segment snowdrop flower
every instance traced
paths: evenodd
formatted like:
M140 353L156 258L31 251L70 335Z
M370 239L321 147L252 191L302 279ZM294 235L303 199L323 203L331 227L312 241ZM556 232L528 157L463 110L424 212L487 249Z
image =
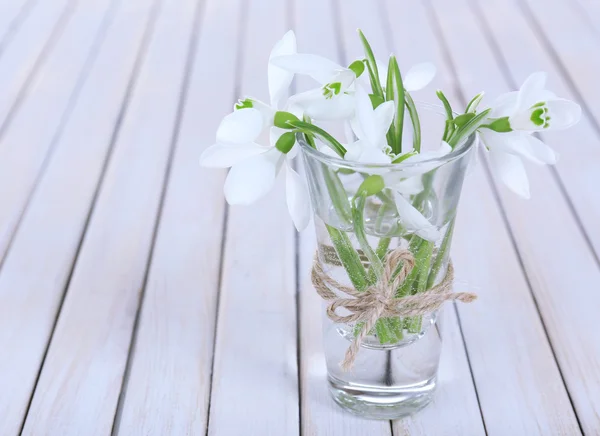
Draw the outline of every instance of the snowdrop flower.
M315 89L292 96L289 101L289 105L301 107L305 113L312 118L321 121L346 119L352 116L354 108L352 95L356 78L361 75L365 68L362 61L355 62L348 68L343 67L336 63L318 55L308 54L293 54L271 58L271 64L290 73L308 75L318 82L321 86Z
M387 164L391 163L391 158L388 153L389 147L386 136L392 122L395 111L395 105L393 101L384 102L374 109L367 93L360 85L356 90L355 101L355 117L351 123L352 129L358 140L353 143L347 145L347 152L345 156L346 160L357 162L379 164Z
M308 195L303 181L289 164L295 150L295 133L275 127L277 107L292 79L292 75L288 72L269 65L269 87L271 106L254 99L248 98L236 104L236 109L223 119L217 131L217 142L205 150L200 159L200 164L205 167L222 168L231 167L224 186L225 197L229 204L251 204L267 194L273 187L280 172L285 170L287 206L296 228L300 231L307 226L310 219L310 209ZM271 57L286 53L295 52L295 35L290 31L274 47ZM262 145L258 143L260 136L269 133L269 145Z
M435 65L429 62L425 62L414 65L410 68L403 79L402 79L405 90L409 92L412 92L420 90L426 87L434 78L436 74L436 69ZM384 63L378 60L376 61L380 82L384 88L387 82L388 66Z
M540 165L557 163L557 154L539 139L531 135L535 132L550 130L562 130L570 127L577 123L581 116L581 109L579 105L571 101L557 97L545 88L546 73L534 73L525 81L520 90L503 95L492 104L488 123L480 131L481 138L487 149L492 169L499 179L517 194L525 198L530 196L528 180L521 157Z

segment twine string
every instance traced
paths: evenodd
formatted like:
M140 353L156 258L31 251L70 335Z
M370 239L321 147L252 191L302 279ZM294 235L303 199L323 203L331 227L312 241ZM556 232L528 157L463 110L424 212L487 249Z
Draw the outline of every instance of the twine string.
M387 254L383 262L384 268L383 274L376 283L364 291L359 291L352 287L343 285L334 279L324 271L316 256L313 265L311 277L314 286L317 292L322 298L330 303L326 310L327 315L334 323L362 323L361 328L349 347L341 364L342 370L347 371L351 369L364 340L380 318L395 317L408 317L424 315L436 311L445 301L458 300L465 303L473 302L478 297L472 293L452 293L452 286L454 275L454 268L450 261L445 277L439 284L424 292L396 298L396 292L409 275L415 265L415 259L410 251L402 248L397 248ZM336 311L341 308L351 313L342 316ZM344 294L353 298L340 297L339 294ZM394 274L400 265L399 273Z

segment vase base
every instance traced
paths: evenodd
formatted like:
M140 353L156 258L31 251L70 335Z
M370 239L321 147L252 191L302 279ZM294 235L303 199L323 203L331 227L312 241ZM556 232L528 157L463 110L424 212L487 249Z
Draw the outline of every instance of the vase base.
M436 379L434 378L418 385L389 388L379 388L370 386L351 385L329 375L329 389L336 403L350 412L363 418L378 420L391 420L401 418L412 414L422 409L432 401L436 385Z

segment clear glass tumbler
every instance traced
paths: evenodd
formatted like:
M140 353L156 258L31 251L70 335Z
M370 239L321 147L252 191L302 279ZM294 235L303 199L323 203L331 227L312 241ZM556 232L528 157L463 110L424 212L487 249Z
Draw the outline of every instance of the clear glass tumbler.
M314 212L318 246L317 260L323 272L341 285L366 292L379 280L376 265L386 261L387 254L397 249L410 251L415 261L415 266L406 279L396 291L397 298L423 293L439 284L446 276L455 217L466 169L476 140L474 135L443 156L425 152L439 149L444 125L443 109L419 103L422 127L422 156L431 156L423 160L390 165L357 164L323 153L300 139ZM324 345L330 390L336 402L353 413L372 419L393 419L413 413L430 402L434 393L442 343L442 309L416 316L380 318L363 341L351 370L345 371L339 366L349 346L362 327L361 323L336 323L324 316ZM365 181L372 176L385 181L382 189L364 191ZM331 291L343 298L351 298L332 287Z

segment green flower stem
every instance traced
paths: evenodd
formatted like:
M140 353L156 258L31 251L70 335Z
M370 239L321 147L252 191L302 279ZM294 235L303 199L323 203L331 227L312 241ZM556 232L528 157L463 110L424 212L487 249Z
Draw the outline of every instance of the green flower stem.
M448 100L442 91L438 90L436 94L441 101L445 109L447 119L443 136L443 141L448 141L454 131L454 127L455 127L453 122L454 116L452 108Z
M334 208L342 221L346 224L350 224L352 220L352 215L351 206L348 200L346 192L338 174L333 171L324 164L323 175L327 189Z
M340 157L344 157L346 153L345 147L331 135L324 130L310 123L304 121L296 120L286 120L287 125L299 132L312 134L315 136L320 137L320 139L337 153Z
M427 282L426 289L429 289L433 286L438 274L441 269L443 262L447 255L450 246L450 242L452 238L454 229L455 221L454 217L450 222L450 223L442 241L440 248L437 253L432 267L428 277Z
M378 258L383 262L388 251L391 242L391 238L381 238L375 251ZM371 265L367 272L370 283L376 283L377 277L373 265Z
M421 129L420 122L417 109L413 100L409 93L405 91L405 98L406 106L410 116L413 126L413 149L420 153L421 147Z
M460 142L467 138L474 133L486 122L491 109L486 109L473 117L473 118L461 127L455 130L447 142L453 148L457 146Z
M370 267L374 270L377 280L381 279L383 275L383 264L381 260L377 255L370 245L368 241L364 225L364 211L366 200L366 194L362 192L356 195L353 200L352 217L353 217L354 231L360 246L370 263Z
M344 232L332 226L325 224L326 227L339 258L347 273L350 280L357 291L365 291L369 286L367 274L359 255L353 247L348 235Z

